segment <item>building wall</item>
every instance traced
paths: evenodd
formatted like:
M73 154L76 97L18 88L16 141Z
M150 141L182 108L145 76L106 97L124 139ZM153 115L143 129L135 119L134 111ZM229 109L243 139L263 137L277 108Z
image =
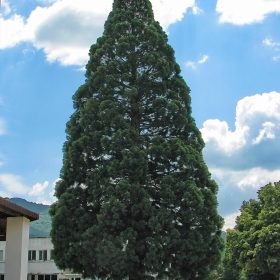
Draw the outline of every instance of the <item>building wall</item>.
M6 242L4 241L0 241L0 251L4 252L0 254L3 256L1 260L0 258L0 275L3 274L4 274L5 258L5 254Z
M82 280L81 275L73 274L69 271L63 271L57 268L54 262L51 258L51 252L53 248L53 245L50 238L29 238L29 251L36 251L34 260L34 253L29 252L28 269L28 280L39 280L39 278L49 279L49 276L42 277L42 275L50 275L50 280L52 275L56 275L57 280L63 279L76 280ZM5 266L5 253L6 241L0 241L0 251L3 250L3 262L0 258L0 275L4 274Z
M57 273L61 273L61 272L56 266L53 260L51 260L51 251L53 248L53 246L50 238L31 238L29 241L29 251L35 251L36 253L36 260L29 260L28 263L28 273L37 274ZM44 256L41 256L41 261L39 258L39 251L43 252L44 251L48 252L47 253L47 257L48 258L44 259Z

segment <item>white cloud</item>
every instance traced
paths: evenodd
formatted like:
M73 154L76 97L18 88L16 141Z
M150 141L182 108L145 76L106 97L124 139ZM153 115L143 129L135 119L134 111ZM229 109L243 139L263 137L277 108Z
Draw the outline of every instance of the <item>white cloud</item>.
M209 56L207 55L203 55L201 59L196 62L194 61L188 61L186 62L186 66L192 68L192 69L196 69L198 65L198 64L202 64L206 62L209 58Z
M50 185L48 181L46 181L43 183L36 183L29 192L28 195L36 197L35 199L37 203L41 203L44 204L49 205L56 201L56 199L54 196L54 189L56 182L60 179L58 179Z
M268 14L273 13L280 13L280 7L279 0L221 0L217 0L216 11L221 14L219 18L220 22L226 22L238 25L250 24L252 23L261 22Z
M266 139L274 139L275 137L275 133L274 135L273 129L275 126L276 125L270 122L266 122L262 124L263 128L259 130L259 135L254 139L252 141L253 144L258 144L262 141Z
M45 193L45 189L48 187L49 183L50 182L46 181L42 184L40 183L36 183L35 186L34 184L30 192L29 193L30 196L43 196Z
M104 23L108 15L112 8L112 0L105 0L101 1L95 0L59 0L55 1L43 1L44 4L48 3L48 6L38 7L31 12L30 16L25 20L21 15L14 15L5 20L1 18L2 33L0 49L12 47L21 42L30 42L38 49L43 49L49 62L58 62L63 65L84 65L88 59L88 51L90 47L102 34L104 27ZM195 4L195 0L162 0L152 0L155 17L166 30L170 24L182 20L187 9L192 8L197 11Z
M228 125L225 121L221 121L217 119L211 119L204 122L203 127L201 131L205 142L213 142L216 149L220 150L229 156L234 151L242 147L246 144L246 140L249 128L248 126L240 126L237 122L236 126L236 130L234 132L230 131Z
M264 44L270 48L275 52L278 52L279 54L280 48L280 42L276 42L271 39L269 39L267 38L263 40L263 44ZM278 55L277 55L273 57L273 60L276 61L279 59L280 59L280 56Z
M11 11L11 9L9 5L8 1L4 0L2 0L2 4L0 1L1 5L2 13L4 15L8 15Z
M257 189L258 189L270 182L274 182L279 181L280 177L280 169L278 170L271 171L260 168L254 168L244 172L243 178L237 182L237 186L243 189L243 188L250 187Z
M259 94L252 96L248 96L239 101L236 108L236 114L235 131L230 131L227 123L223 121L210 119L205 122L201 131L205 142L211 144L211 147L229 156L235 151L249 145L258 144L268 139L275 139L280 132L280 93L274 92Z
M238 102L236 108L235 129L231 132L227 122L218 120L206 120L201 131L206 146L203 152L205 161L214 179L218 184L220 189L218 194L219 200L219 213L226 215L235 212L239 209L244 199L248 200L256 196L256 191L269 182L279 181L280 177L280 164L279 160L280 148L280 93L274 92L253 95L245 97Z
M0 49L10 48L21 42L26 40L25 33L24 35L24 30L25 26L23 18L19 15L16 14L14 15L8 19L6 19L0 18L1 33L0 34Z
M202 59L197 62L200 64L204 63L208 60L209 56L208 55L204 55Z
M275 47L280 46L280 43L279 42L275 42L270 39L267 38L263 40L263 43L268 46L272 46Z
M97 3L94 1L82 0L78 2L74 0L61 0L48 7L37 7L30 15L27 21L26 27L29 34L32 34L32 42L37 49L43 49L49 62L57 61L63 65L84 65L88 59L88 51L91 44L93 44L102 33L105 20L112 6L112 0L105 0Z
M203 10L196 5L195 4L192 8L192 10L193 14L198 15L204 13Z
M151 0L154 12L155 18L162 25L163 29L167 30L168 26L172 24L183 19L184 15L189 7L193 9L193 13L200 11L198 7L195 4L195 0L172 0L174 1L166 0Z
M59 178L57 178L53 183L52 185L54 189L56 185L56 183L57 183L62 180Z
M4 189L9 193L13 195L22 195L26 194L29 190L30 189L21 182L22 181L21 177L13 174L0 174L0 185L2 185L2 190L4 186Z
M220 214L225 218L226 218L224 230L228 228L233 228L229 225L231 220L233 226L234 220L234 216L229 217L231 213L238 211L240 208L244 200L247 201L251 199L257 199L257 191L268 183L273 182L279 181L280 177L280 168L273 170L257 167L246 169L238 170L234 170L234 168L226 168L221 165L217 167L210 167L209 169L212 175L212 177L217 183L219 187L218 197L219 205L218 209ZM246 159L246 155L243 155L243 159L247 160Z
M192 69L196 69L196 63L192 61L187 61L186 64L186 66L192 68Z
M220 184L224 188L229 188L230 186L234 186L239 188L244 191L247 188L255 189L257 190L268 183L268 182L272 182L279 181L280 177L280 168L275 170L270 170L258 167L253 168L244 170L237 170L229 169L221 167L213 168L210 167L210 171L213 176Z
M236 218L241 214L240 211L239 212L235 212L229 215L224 218L225 222L223 229L223 231L226 231L228 229L233 229L236 223Z
M43 183L38 183L34 184L31 188L27 186L22 183L22 179L20 176L12 174L0 174L0 196L5 197L12 197L19 196L23 197L28 200L33 201L37 201L35 202L49 205L56 201L56 199L54 196L54 191L55 183L59 180L56 180L51 186L47 180Z

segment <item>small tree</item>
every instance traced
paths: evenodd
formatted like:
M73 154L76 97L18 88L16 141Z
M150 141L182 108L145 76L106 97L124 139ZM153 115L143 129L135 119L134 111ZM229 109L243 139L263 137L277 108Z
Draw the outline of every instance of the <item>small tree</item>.
M273 184L269 184L261 188L258 192L258 201L252 200L243 203L241 210L241 215L237 219L237 223L234 229L228 231L226 241L227 258L238 267L244 270L249 279L268 280L275 280L279 278L280 270L280 182Z
M102 37L90 49L90 59L86 67L86 83L81 86L73 97L75 111L67 125L67 140L63 148L64 159L59 181L56 186L56 195L59 201L51 206L52 224L51 236L54 246L54 260L61 269L70 268L75 272L82 273L84 277L107 279L202 279L219 262L222 245L220 234L222 219L217 213L217 186L211 178L202 156L203 141L191 115L190 91L180 74L180 69L174 58L174 52L167 42L167 37L158 23L154 19L150 1L146 0L115 0Z

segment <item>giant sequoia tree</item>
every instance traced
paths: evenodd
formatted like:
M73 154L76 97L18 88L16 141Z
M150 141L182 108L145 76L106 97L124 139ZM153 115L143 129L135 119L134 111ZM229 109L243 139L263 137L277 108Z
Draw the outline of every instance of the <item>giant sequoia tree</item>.
M75 111L67 125L67 140L63 148L64 158L59 181L56 186L56 195L59 201L51 206L52 226L51 236L54 246L54 258L60 269L69 268L88 277L104 279L192 279L196 277L201 280L219 261L222 244L220 237L221 217L217 214L216 185L212 180L202 157L203 141L191 115L190 91L180 74L180 69L174 58L174 51L167 43L167 37L158 23L154 19L150 0L115 0L112 11L106 21L104 33L90 49L90 58L86 68L86 82L78 89L73 98Z

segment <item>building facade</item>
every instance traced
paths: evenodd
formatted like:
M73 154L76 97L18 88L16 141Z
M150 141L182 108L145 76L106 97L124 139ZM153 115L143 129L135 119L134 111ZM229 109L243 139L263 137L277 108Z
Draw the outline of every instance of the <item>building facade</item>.
M71 273L71 271L66 270L64 271L57 268L52 257L53 244L48 236L47 238L29 238L28 257L28 269L27 280L82 280L81 275ZM0 241L0 280L4 280L5 270L5 259L6 241Z

